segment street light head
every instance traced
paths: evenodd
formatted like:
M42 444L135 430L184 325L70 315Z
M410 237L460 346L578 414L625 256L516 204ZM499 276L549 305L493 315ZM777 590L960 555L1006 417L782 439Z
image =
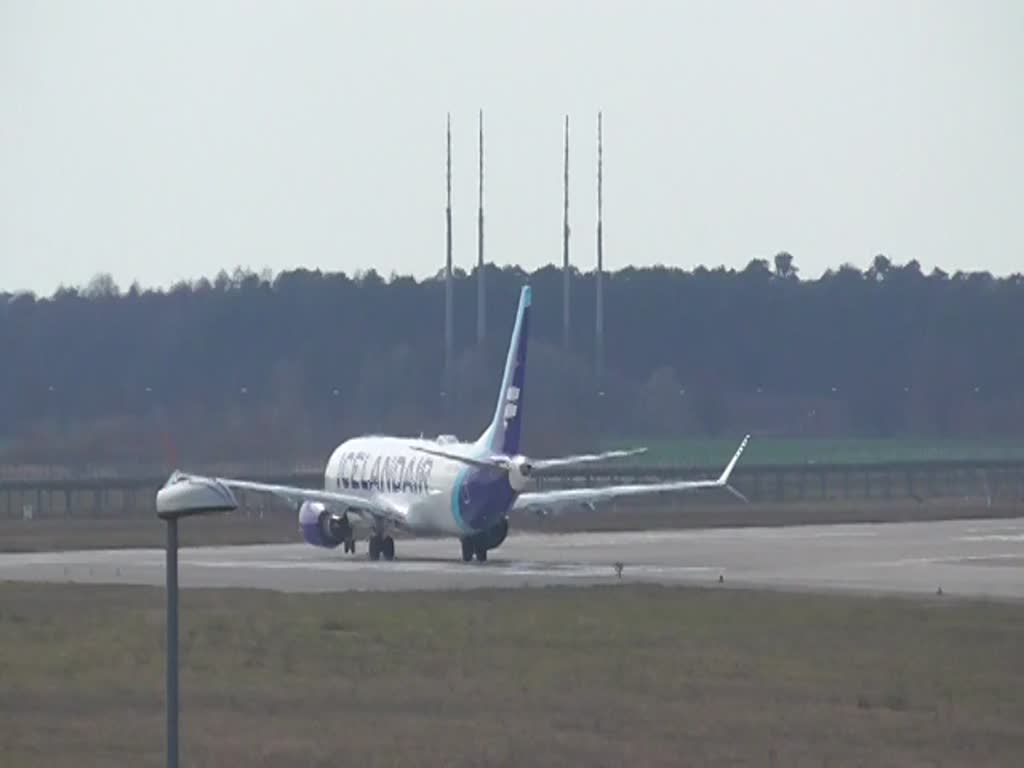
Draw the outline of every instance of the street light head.
M156 506L158 517L167 520L184 517L237 510L238 504L230 488L215 479L189 475L176 470L161 489L157 492Z

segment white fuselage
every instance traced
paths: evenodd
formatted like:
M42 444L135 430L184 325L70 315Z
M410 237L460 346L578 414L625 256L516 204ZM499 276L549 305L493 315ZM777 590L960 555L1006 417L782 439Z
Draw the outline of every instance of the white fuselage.
M368 499L381 498L406 512L406 521L402 527L417 535L466 535L468 529L457 513L458 507L453 501L460 478L465 476L466 467L454 461L420 452L413 447L437 448L439 444L433 440L379 436L353 438L339 445L330 456L325 469L325 490L345 492ZM447 442L444 450L460 455L473 456L475 446L469 443Z

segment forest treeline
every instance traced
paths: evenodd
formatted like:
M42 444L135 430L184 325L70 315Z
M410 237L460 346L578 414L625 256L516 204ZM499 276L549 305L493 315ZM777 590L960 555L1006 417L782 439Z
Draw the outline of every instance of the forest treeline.
M484 345L476 345L476 274L457 273L455 292L456 383L448 392L443 385L444 279L384 278L371 269L354 275L301 270L272 275L239 270L161 290L120 289L108 275L99 275L87 286L40 298L27 294L0 294L0 442L7 461L162 460L172 448L195 459L321 457L343 437L362 432L476 435L491 412L520 285L531 284L534 297L525 405L525 446L533 453L591 445L602 438L761 434L805 436L1018 436L1024 434L1024 351L1017 337L1024 324L1024 277L995 278L987 273L923 273L916 261L900 266L879 255L867 271L844 265L816 279L801 279L792 256L781 252L773 260L755 259L744 269L629 268L605 275L605 376L595 376L595 275L573 272L570 349L562 345L562 274L552 266L530 273L514 268L487 267L488 329Z

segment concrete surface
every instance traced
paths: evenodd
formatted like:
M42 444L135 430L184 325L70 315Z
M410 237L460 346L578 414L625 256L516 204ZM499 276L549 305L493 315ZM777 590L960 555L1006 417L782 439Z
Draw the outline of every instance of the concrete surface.
M1024 599L1024 520L990 520L610 533L530 534L511 535L486 564L462 564L456 540L398 540L395 562L368 562L363 541L356 556L299 544L193 548L180 551L181 585L188 587L250 587L292 591L397 590L595 584L616 582L615 562L622 562L622 581L699 585L717 584L721 575L725 585L785 589L934 594L940 587L944 595ZM163 585L164 553L159 548L0 555L0 581L41 581Z

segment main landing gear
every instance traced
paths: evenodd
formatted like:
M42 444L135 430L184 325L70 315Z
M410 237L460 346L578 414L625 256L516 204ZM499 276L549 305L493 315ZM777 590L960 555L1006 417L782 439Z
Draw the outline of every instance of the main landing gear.
M471 562L475 556L478 562L486 562L488 549L484 537L478 534L478 535L461 539L462 551L462 558L464 562Z
M464 562L470 562L475 558L478 562L483 563L487 561L489 550L498 548L506 538L509 528L508 518L504 517L490 528L461 539L462 551L462 558Z
M382 556L385 560L390 561L394 559L395 553L395 544L392 536L383 536L379 534L375 534L370 537L368 546L369 552L369 557L371 561L378 561ZM354 552L354 542L352 551Z

